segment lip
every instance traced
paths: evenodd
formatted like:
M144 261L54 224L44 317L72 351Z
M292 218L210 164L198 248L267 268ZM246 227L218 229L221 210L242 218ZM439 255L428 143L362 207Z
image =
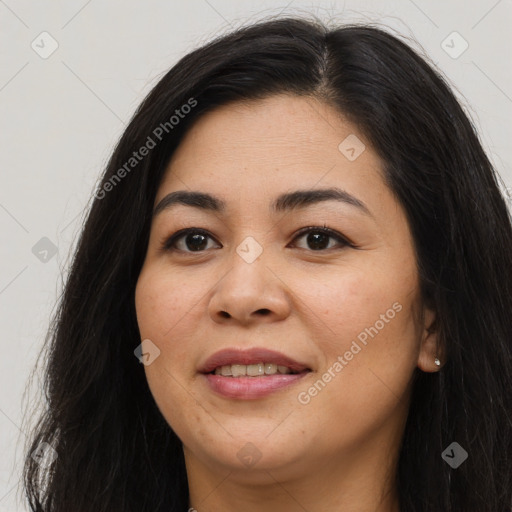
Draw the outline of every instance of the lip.
M302 372L306 370L312 370L307 365L297 361L281 353L263 348L255 347L248 349L244 349L230 348L221 350L215 353L206 360L199 370L200 373L207 374L213 371L220 366L236 364L247 365L261 363L272 363L278 365L285 366L298 373Z
M233 399L253 400L263 397L294 384L310 373L312 369L305 364L297 361L281 353L263 348L256 347L248 349L229 348L217 352L208 358L199 371L205 379L211 390L222 397ZM262 362L285 366L298 373L288 374L277 374L253 377L249 376L229 377L210 373L220 366L235 364L241 364L245 365L261 363Z
M278 374L255 377L225 377L221 375L207 374L200 376L206 379L207 383L212 391L225 398L233 399L252 400L262 398L270 394L294 384L309 374L311 372L304 372L296 374Z

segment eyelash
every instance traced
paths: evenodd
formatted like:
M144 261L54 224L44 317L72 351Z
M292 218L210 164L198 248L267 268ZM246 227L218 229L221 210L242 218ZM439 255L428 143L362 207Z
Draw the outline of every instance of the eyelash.
M215 240L206 230L199 228L186 228L176 232L164 241L162 245L163 250L167 252L173 252L177 251L188 254L196 254L206 252L205 250L199 251L186 251L171 247L180 239L191 233L200 234L206 237L209 237ZM341 245L340 249L346 247L357 248L357 246L352 243L336 231L328 227L324 223L324 227L316 226L309 226L301 229L295 236L293 240L295 240L311 232L316 232L325 234L334 239ZM326 249L310 250L312 252L325 252L334 249L334 246Z

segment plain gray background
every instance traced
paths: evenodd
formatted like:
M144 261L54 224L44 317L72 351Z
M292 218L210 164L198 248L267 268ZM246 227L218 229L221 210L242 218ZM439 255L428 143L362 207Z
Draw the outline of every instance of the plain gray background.
M45 336L49 319L67 273L70 252L76 239L85 210L112 149L136 107L162 74L186 53L220 33L278 13L298 15L312 13L331 23L375 21L404 35L444 73L480 133L481 140L503 181L503 193L512 195L511 144L512 80L511 53L512 0L456 0L333 1L299 2L213 0L167 1L73 0L54 2L32 2L20 0L0 0L0 110L1 136L0 167L0 284L1 338L0 379L0 512L27 510L18 487L23 450L29 424L22 422L22 396ZM44 404L44 397L38 395L41 383L36 379L27 398Z

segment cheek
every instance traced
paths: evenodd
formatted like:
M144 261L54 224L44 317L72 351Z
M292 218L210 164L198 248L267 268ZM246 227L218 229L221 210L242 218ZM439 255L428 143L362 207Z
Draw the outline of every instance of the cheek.
M417 360L419 345L416 339L417 331L413 306L415 280L408 278L406 274L381 272L354 273L345 277L336 284L331 284L315 305L315 312L322 315L324 336L318 338L321 342L321 349L325 356L325 370L332 369L334 363L342 358L341 367L337 364L336 383L330 388L335 402L347 393L353 397L357 397L353 404L372 406L380 400L393 399L390 389L395 390L398 395L406 388ZM338 395L339 387L343 389L343 395Z
M176 280L167 278L164 274L153 271L142 271L136 286L135 297L137 320L142 338L153 338L161 340L167 337L180 320L184 318L192 306L186 291Z
M190 351L187 341L187 330L192 321L194 301L185 293L175 279L170 280L163 273L149 269L140 275L135 292L135 300L137 319L141 340L148 339L158 347L159 354L152 363L144 366L147 381L157 402L166 396L176 399L175 394L177 388L172 386L173 380L172 376L177 373L188 374L192 371L193 364L187 355Z
M337 429L344 429L348 432L368 433L368 429L374 428L394 411L402 395L408 388L417 357L416 331L411 301L414 283L381 272L377 273L353 273L345 275L336 282L331 280L328 286L318 284L314 287L308 287L308 301L316 327L311 334L324 357L323 366L318 375L319 379L308 389L302 389L302 400L311 398L311 413L333 418Z
M190 305L189 297L181 291L181 286L174 279L170 280L165 274L154 269L143 269L139 277L135 292L135 301L137 318L141 339L149 339L159 348L160 353L151 364L143 366L148 385L157 405L168 424L179 431L183 430L180 410L189 410L193 416L195 410L191 403L192 398L178 383L182 382L184 375L193 371L193 365L186 356L190 351L186 343L187 312L193 307L193 301Z
M416 350L415 336L416 332L411 300L414 296L415 277L402 273L367 269L363 272L346 272L337 279L309 281L308 286L304 287L302 296L311 311L311 324L318 333L314 337L321 346L328 362L333 363L339 355L352 351L348 356L353 367L370 364L387 365L401 358L411 362Z
M301 294L303 300L311 311L328 329L326 333L328 338L344 337L349 334L357 333L380 318L379 315L391 307L400 292L390 289L389 284L381 282L373 273L361 269L360 271L344 272L338 276L330 274L329 279L307 280Z

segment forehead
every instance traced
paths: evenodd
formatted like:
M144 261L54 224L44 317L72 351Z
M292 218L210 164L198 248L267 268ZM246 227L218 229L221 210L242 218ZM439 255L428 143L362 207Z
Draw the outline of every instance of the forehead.
M219 107L199 118L185 136L172 158L178 160L194 146L194 155L186 154L187 158L211 156L221 152L224 156L236 158L243 157L242 151L247 151L247 160L252 156L258 156L265 161L276 158L281 151L283 159L291 159L295 153L297 159L304 158L323 161L330 156L335 157L339 156L338 144L346 137L356 131L355 127L343 119L342 115L331 107L313 98L284 95L276 95L265 99L233 103Z
M230 195L243 185L248 188L261 193L294 187L300 182L304 188L331 186L340 186L356 190L362 183L373 184L373 188L384 185L380 176L382 166L379 158L353 124L349 123L337 110L314 98L285 95L276 95L265 99L233 103L219 107L196 120L186 133L171 159L157 196L156 202L172 189L195 188L200 187ZM343 151L353 144L359 156L351 161Z

